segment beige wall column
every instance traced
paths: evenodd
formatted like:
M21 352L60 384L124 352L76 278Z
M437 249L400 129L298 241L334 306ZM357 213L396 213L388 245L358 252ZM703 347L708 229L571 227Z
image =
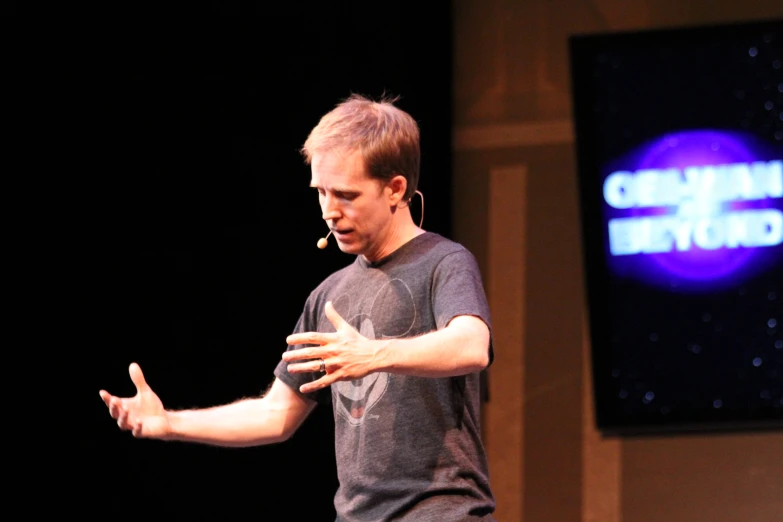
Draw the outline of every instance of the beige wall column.
M524 482L522 474L523 465L524 351L524 298L525 276L524 236L526 228L525 215L525 189L527 170L523 165L491 170L490 176L489 203L488 297L492 313L495 358L498 362L489 371L490 400L485 409L485 434L492 482L498 505L497 520L517 521L522 519Z

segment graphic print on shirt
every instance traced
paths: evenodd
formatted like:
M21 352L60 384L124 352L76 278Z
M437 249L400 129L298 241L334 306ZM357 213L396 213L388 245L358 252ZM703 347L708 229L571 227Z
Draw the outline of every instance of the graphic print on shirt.
M358 330L360 334L370 339L398 338L407 335L414 326L416 318L416 308L410 288L402 280L394 279L385 283L368 305L356 304L361 308L365 306L370 309L356 310L352 306L357 297L345 294L333 300L334 309L352 326ZM335 411L351 425L356 426L363 424L370 411L379 401L385 393L389 383L389 374L384 372L375 372L357 380L336 382L331 386Z

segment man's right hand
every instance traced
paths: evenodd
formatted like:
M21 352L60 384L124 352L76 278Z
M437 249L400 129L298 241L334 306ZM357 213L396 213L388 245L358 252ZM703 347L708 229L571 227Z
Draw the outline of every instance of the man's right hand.
M117 424L121 429L131 431L134 437L166 439L171 436L172 430L167 413L158 397L148 385L138 364L132 363L129 368L130 377L136 388L137 392L135 396L130 398L122 398L113 396L103 389L98 392L109 409L111 417L117 420Z

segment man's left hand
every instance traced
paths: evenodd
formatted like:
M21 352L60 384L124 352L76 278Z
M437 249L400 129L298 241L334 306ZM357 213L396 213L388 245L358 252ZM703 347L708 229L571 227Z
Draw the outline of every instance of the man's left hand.
M337 381L348 381L362 378L375 370L377 361L377 342L366 338L342 318L334 308L331 302L325 304L325 314L337 331L333 333L305 332L288 336L286 340L289 345L315 344L319 346L287 351L283 353L283 359L289 363L288 368L289 373L307 373L320 371L321 361L324 362L324 376L299 388L302 393L309 393L328 386Z

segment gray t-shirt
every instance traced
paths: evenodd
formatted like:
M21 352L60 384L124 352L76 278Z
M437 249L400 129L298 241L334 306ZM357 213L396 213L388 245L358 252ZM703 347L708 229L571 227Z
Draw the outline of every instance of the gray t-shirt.
M332 403L335 422L335 447L339 487L334 500L338 522L395 520L453 522L493 519L495 503L489 484L486 456L480 437L480 374L474 373L458 377L424 378L379 372L351 382L338 382L308 397L324 404ZM294 332L335 332L324 312L326 302L331 300L337 312L364 336L371 339L415 337L444 327L457 315L474 315L490 326L489 309L475 257L462 246L432 232L419 235L382 260L371 264L359 255L352 264L332 274L310 294ZM323 374L289 374L284 360L276 368L275 375L297 392L300 385L318 378Z

